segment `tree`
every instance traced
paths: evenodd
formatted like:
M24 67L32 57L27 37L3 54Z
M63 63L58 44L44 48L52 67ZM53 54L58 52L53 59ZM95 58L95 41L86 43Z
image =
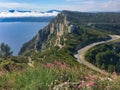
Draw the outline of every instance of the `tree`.
M0 56L8 57L8 56L12 55L13 51L12 53L11 49L7 44L1 43L0 46Z
M113 65L109 65L108 68L108 72L113 72L115 70Z
M97 54L96 57L96 64L99 68L101 64L101 61L100 54Z
M101 67L101 69L106 69L106 65L103 63Z

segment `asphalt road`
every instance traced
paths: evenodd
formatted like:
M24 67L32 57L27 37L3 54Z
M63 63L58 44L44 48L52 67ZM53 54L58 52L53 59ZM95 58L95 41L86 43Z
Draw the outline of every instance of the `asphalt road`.
M116 35L110 35L111 39L106 41L104 41L93 43L79 50L78 49L78 53L74 55L77 59L78 62L83 64L92 69L93 70L94 70L101 73L105 74L106 73L102 70L98 68L92 64L87 61L86 61L84 56L86 51L95 46L101 44L110 42L115 40L120 39L120 36Z

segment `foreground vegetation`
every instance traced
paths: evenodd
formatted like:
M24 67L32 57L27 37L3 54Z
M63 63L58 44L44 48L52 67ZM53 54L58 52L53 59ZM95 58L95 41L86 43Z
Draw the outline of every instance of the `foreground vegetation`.
M10 90L53 90L60 89L62 90L66 88L70 90L114 90L119 90L120 88L120 80L117 78L119 78L114 72L112 76L110 75L106 76L92 70L81 64L77 63L74 58L69 51L67 51L65 52L66 49L64 49L58 50L57 46L56 48L51 48L51 49L46 51L42 51L38 53L34 53L28 58L26 58L22 56L5 58L0 58L3 60L0 67L1 68L0 81L0 89L3 90L3 89ZM29 63L29 59L30 57L32 61L30 62Z
M81 65L79 67L75 66L70 67L68 64L58 61L54 61L54 63L51 63L39 64L39 66L34 66L34 68L26 67L28 68L21 70L23 71L14 71L10 73L11 72L2 73L5 75L1 75L0 78L0 89L13 90L52 90L57 88L62 90L66 88L70 89L71 90L107 90L119 90L120 86L119 85L119 80L116 81L110 77L106 76L100 74L90 70L86 67ZM59 84L63 84L61 83L65 83L61 86L59 86Z

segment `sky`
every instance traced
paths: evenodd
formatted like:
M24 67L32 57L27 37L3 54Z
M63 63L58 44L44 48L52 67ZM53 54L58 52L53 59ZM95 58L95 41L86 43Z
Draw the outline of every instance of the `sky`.
M120 11L120 0L0 0L0 11L8 10L12 9L19 10L28 10L43 11L47 11L52 9L61 10L66 10L79 11L83 12L98 11Z

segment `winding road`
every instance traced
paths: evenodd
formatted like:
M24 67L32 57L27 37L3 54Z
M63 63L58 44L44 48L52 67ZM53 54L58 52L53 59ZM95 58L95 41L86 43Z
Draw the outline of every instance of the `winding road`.
M86 51L87 51L91 48L97 45L110 42L115 40L120 39L120 36L116 35L110 35L111 39L106 41L104 41L93 43L79 50L78 49L78 53L74 55L77 59L78 62L83 64L88 67L98 72L105 74L106 73L102 70L98 68L92 64L87 61L86 61L84 56Z

